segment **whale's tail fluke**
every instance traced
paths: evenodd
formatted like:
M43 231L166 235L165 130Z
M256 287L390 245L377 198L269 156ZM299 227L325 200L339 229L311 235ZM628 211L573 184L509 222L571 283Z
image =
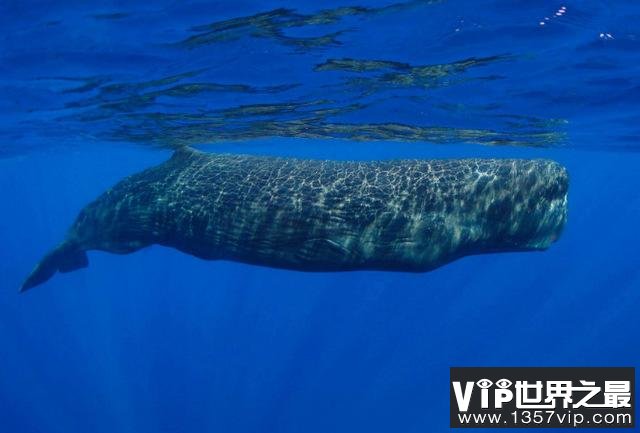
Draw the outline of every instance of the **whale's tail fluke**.
M50 279L56 272L60 272L64 273L87 267L89 263L88 258L85 251L68 242L64 242L48 253L36 266L24 282L20 289L20 293L43 283Z

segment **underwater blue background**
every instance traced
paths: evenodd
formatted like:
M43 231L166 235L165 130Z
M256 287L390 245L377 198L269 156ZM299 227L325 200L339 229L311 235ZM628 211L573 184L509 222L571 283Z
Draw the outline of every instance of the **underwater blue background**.
M632 1L505 1L321 2L30 2L7 1L0 6L0 187L0 432L266 432L417 432L446 430L449 424L449 366L635 366L639 363L640 246L640 146L640 4ZM61 239L80 209L121 178L168 159L172 149L185 143L208 151L339 159L487 157L553 158L570 172L569 219L563 237L546 252L470 256L426 274L376 272L302 273L224 262L207 262L156 245L126 257L91 251L89 269L56 276L45 285L20 296L16 291L34 264Z

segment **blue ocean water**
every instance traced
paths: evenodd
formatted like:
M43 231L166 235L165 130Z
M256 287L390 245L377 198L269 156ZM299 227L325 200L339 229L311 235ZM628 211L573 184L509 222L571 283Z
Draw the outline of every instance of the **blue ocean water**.
M515 0L310 2L6 1L0 5L0 182L3 203L0 224L0 426L2 432L341 432L439 432L449 427L449 366L636 366L640 360L638 308L640 304L640 193L640 28L640 3L632 1L519 1ZM57 276L43 286L19 296L16 289L44 252L60 241L80 209L121 178L165 160L181 144L210 151L336 159L491 157L549 158L564 164L570 173L569 220L561 239L546 252L485 255L464 258L427 274L378 272L302 273L224 262L207 262L156 245L126 257L91 251L89 269Z

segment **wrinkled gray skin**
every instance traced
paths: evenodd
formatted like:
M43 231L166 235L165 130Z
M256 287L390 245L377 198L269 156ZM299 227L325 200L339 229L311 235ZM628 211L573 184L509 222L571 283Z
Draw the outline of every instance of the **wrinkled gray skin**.
M505 251L544 250L557 239L566 221L568 177L564 168L552 161L480 159L359 162L318 161L253 156L208 154L186 148L177 151L167 162L126 178L82 210L62 243L45 257L26 280L21 290L26 290L47 281L56 271L67 272L88 266L86 250L99 250L122 254L130 253L153 244L165 245L204 259L221 259L305 271L337 271L367 269L405 271L428 271L465 255Z

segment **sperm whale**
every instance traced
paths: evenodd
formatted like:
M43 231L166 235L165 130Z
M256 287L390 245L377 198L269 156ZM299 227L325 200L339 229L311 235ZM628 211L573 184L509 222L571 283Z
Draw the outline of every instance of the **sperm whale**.
M428 271L466 255L510 251L545 250L559 237L567 218L568 174L560 164L549 160L495 159L401 160L361 162L311 160L272 157L207 153L182 147L167 162L125 178L82 210L63 241L43 258L21 286L24 291L45 282L57 272L68 272L88 266L87 250L98 250L120 254L131 253L154 244L170 247L206 260L231 260L251 264L305 271L381 270L419 272Z

